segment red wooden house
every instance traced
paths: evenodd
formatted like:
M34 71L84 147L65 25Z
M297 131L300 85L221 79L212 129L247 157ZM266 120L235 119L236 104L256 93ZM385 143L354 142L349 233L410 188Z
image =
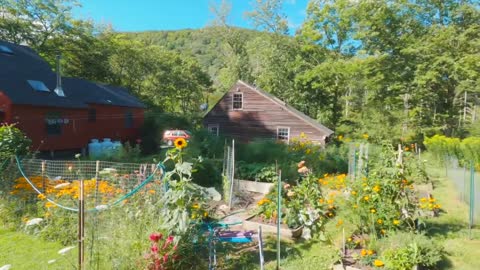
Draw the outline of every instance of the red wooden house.
M315 143L324 144L333 131L326 127L272 95L254 86L248 84L242 81L238 81L219 101L204 117L204 125L214 134L221 134L239 139L243 141L250 141L257 138L272 139L288 142L293 138L299 138L301 134L305 134L308 139Z
M139 128L143 124L144 110L145 106L136 98L129 94L126 89L105 85L75 78L61 78L61 84L58 76L52 71L50 67L38 54L28 47L0 41L0 122L15 123L33 142L33 150L47 151L80 149L86 146L92 138L107 138L124 141L137 139Z

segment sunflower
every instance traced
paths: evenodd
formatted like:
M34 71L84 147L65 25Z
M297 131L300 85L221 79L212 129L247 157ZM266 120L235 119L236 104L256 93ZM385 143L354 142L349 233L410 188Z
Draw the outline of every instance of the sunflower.
M179 138L174 141L175 148L176 147L178 149L182 149L187 146L187 143L185 139L183 138Z

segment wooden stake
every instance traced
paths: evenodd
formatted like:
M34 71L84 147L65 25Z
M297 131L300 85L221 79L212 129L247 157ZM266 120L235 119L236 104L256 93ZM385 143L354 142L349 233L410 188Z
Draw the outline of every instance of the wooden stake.
M79 209L78 213L79 217L78 232L78 245L79 249L78 254L79 254L78 258L79 270L83 270L84 268L84 184L83 179L80 179L80 184L79 205Z

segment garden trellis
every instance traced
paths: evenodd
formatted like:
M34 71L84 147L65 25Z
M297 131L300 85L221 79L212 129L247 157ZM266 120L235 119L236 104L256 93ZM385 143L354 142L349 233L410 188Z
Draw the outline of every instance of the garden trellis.
M104 211L127 200L127 199L140 192L161 193L166 185L162 181L165 174L165 169L162 163L152 164L123 163L103 161L61 160L21 159L15 156L16 166L10 163L7 169L13 171L17 169L20 174L12 184L12 193L28 198L35 194L40 199L46 201L47 207L57 207L70 212L78 212L78 230L79 256L78 261L79 269L83 269L84 263L84 241L85 237L84 230L85 212L91 212L95 225L97 218L96 212ZM92 230L92 242L95 237L95 226ZM90 247L93 251L93 242Z

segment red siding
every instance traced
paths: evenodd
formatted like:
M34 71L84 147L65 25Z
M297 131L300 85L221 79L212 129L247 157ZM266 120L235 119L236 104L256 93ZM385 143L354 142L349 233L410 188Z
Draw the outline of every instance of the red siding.
M75 109L31 106L27 105L12 105L11 108L12 115L11 122L17 122L19 128L23 130L26 134L33 142L33 150L38 150L42 151L51 150L60 150L77 149L85 147L93 137L99 139L106 138L124 141L137 139L139 127L143 124L143 109L137 108L130 108L114 106L92 105L89 107L96 109L96 122L88 122L88 109ZM50 113L60 113L60 119L67 119L68 123L62 124L62 131L60 135L51 135L47 134L46 123L46 116ZM126 124L125 115L128 110L133 113L133 127L127 129Z
M11 117L10 111L11 107L11 102L9 98L2 92L0 90L0 112L3 112L3 117L4 117L3 121L5 122L9 122Z
M277 130L278 127L286 127L290 128L290 138L299 137L302 132L306 135L308 139L318 143L324 143L327 135L299 117L285 109L277 103L247 86L241 83L237 83L216 105L207 115L204 119L204 123L207 128L209 124L218 124L220 134L228 135L245 141L249 141L255 138L276 138ZM233 110L232 99L234 93L243 93L243 110Z

